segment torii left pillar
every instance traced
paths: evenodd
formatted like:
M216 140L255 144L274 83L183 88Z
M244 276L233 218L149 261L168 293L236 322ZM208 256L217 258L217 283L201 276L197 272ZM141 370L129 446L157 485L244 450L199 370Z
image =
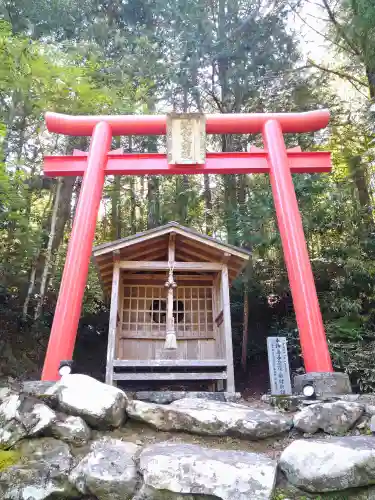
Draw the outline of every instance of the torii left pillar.
M100 122L94 127L88 156L87 169L83 178L76 214L68 247L67 255L47 351L46 358L42 374L42 380L58 380L59 376L58 371L61 360L71 360L73 355L76 335L71 333L77 331L86 284L99 207L102 196L108 154L111 145L112 135L110 126L105 122Z
M206 133L223 134L241 134L262 133L266 150L247 153L220 153L208 154L205 165L169 165L166 156L157 154L129 155L109 154L112 135L164 135L166 131L166 116L130 116L70 117L51 113L47 114L47 124L50 131L72 135L92 135L89 155L66 157L46 157L44 170L47 175L84 175L68 251L42 376L42 380L57 380L60 362L72 359L94 237L97 215L103 188L105 175L162 175L212 173L221 174L248 173L269 173L276 211L304 358L306 374L295 379L295 386L298 390L306 383L314 383L317 394L351 392L347 375L333 372L323 324L291 174L308 172L325 172L330 170L329 153L303 153L299 151L287 151L284 142L283 133L294 133L318 130L328 124L329 114L326 110L304 113L206 115Z

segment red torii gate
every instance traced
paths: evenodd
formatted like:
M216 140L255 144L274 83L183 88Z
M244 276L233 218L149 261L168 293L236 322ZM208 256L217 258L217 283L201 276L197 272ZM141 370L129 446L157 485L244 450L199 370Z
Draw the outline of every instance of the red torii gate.
M330 152L301 152L298 148L287 151L282 133L300 133L320 130L328 125L330 114L326 109L302 113L248 114L228 114L206 115L206 133L211 134L249 134L262 133L265 151L255 148L248 153L207 153L205 165L170 165L165 154L117 154L117 151L110 152L112 137L123 135L166 135L166 116L70 116L53 113L45 114L48 131L73 136L92 136L89 152L67 156L46 156L44 160L44 173L48 176L83 176L83 180L70 240L50 337L41 380L59 380L58 370L61 361L72 359L87 277L99 206L106 175L226 174L269 173L277 217L296 315L306 372L329 373L333 371L301 220L291 174L300 173L329 172L331 168Z

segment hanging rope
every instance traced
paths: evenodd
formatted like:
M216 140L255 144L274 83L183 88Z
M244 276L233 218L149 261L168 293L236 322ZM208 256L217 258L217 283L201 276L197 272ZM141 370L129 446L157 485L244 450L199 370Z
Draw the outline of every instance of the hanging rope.
M174 279L174 262L168 262L169 271L167 281L165 282L165 286L168 290L167 305L167 317L166 334L166 338L165 342L164 349L171 350L177 349L177 345L176 334L173 315L173 301L174 299L173 294L173 290L178 286Z

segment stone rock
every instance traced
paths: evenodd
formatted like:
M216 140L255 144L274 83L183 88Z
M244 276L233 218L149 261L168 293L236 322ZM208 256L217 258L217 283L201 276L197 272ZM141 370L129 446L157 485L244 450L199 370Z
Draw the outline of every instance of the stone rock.
M371 418L370 423L370 431L373 433L375 433L375 416L374 414Z
M132 500L218 500L214 497L195 495L180 495L176 493L165 490L157 490L153 488L148 486L143 485L136 493Z
M360 430L363 431L367 429L369 429L370 421L368 417L364 415L363 414L357 422L355 427Z
M316 440L312 439L294 441L284 450L280 458L279 465L290 483L308 492L319 493L337 491L369 485L375 483L375 438L367 436L349 436Z
M184 431L197 434L218 436L227 435L239 436L255 440L264 438L283 433L291 428L292 422L281 413L255 409L248 406L237 404L185 398L166 406L137 401L133 401L128 405L127 412L130 418L147 423L158 430L171 431Z
M124 392L116 388L100 382L88 376L79 374L72 374L64 376L63 378L47 391L47 395L53 397L59 410L72 415L81 417L90 425L95 428L115 428L120 426L124 421L126 417L125 410L128 400Z
M286 411L292 412L297 411L300 407L302 403L303 398L299 395L285 396L274 396L267 394L261 396L261 401L273 407Z
M354 403L343 401L315 404L303 409L295 415L293 421L294 427L303 432L314 433L320 430L330 434L343 434L353 427L356 422L362 415L364 411L364 406L358 403Z
M43 438L26 441L20 446L18 450L22 459L20 463L12 466L0 471L0 498L3 500L41 500L55 498L64 498L64 500L71 498L76 498L78 494L77 490L70 484L68 478L70 472L74 466L74 459L70 452L67 444L61 442L51 438Z
M138 473L134 457L139 448L134 443L124 442L120 440L108 438L93 442L89 454L84 457L70 475L70 482L75 485L79 492L83 494L92 494L99 500L125 500L132 497L138 482Z
M47 381L23 381L21 385L20 391L31 396L43 399L47 391L56 383Z
M149 446L141 452L139 459L139 467L144 479L143 497L155 500L160 498L160 492L164 490L167 494L188 495L207 495L226 500L266 500L272 497L276 477L277 463L262 455L238 451L207 449L196 445L163 443Z
M59 416L57 421L53 423L50 429L52 435L56 438L66 442L71 443L77 446L83 445L89 441L91 436L91 431L85 422L81 417L71 416L67 416L63 415Z
M12 395L13 392L11 388L7 386L3 386L5 387L0 387L0 404L7 398L11 395Z
M12 446L20 440L27 436L34 436L40 433L49 426L56 420L56 414L46 405L38 401L20 394L12 394L4 399L0 407L0 448L8 448Z
M182 391L139 391L134 394L134 399L142 401L149 402L157 404L169 404L175 401L186 397L186 392Z
M170 391L139 391L134 394L134 399L159 404L169 404L175 401L185 398L194 398L218 401L227 402L238 402L241 398L241 393L213 392L202 392Z

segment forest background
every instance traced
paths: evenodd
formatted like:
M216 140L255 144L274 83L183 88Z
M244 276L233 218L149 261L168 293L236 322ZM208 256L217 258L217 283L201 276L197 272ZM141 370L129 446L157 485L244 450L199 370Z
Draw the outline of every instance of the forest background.
M81 178L47 179L42 174L43 154L68 154L75 148L87 150L88 139L52 135L45 131L43 115L46 110L75 114L144 114L190 111L217 113L300 111L328 107L333 115L330 125L323 133L286 136L288 146L300 146L305 150L332 150L334 166L333 173L293 176L330 347L336 369L348 371L357 390L374 390L375 306L374 148L375 56L375 5L372 0L32 0L0 0L0 377L36 378L40 375L80 187ZM266 335L287 335L293 369L301 366L298 336L269 182L268 175L207 175L166 177L148 176L107 178L96 231L97 244L161 225L172 220L252 251L252 261L231 289L233 329L237 377L245 388L255 384L259 367L266 367ZM75 357L82 371L99 376L103 373L109 313L94 268L90 269ZM262 146L259 136L226 136L210 138L210 151L246 151L251 144ZM124 137L114 139L114 145L130 152L154 152L164 149L163 137ZM245 374L241 366L241 345L244 326L244 308L248 340Z

